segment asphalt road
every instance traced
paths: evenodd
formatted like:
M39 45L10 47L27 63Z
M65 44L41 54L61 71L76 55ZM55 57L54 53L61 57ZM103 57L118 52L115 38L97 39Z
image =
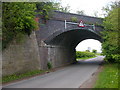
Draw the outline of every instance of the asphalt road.
M93 73L98 69L99 65L103 60L104 57L102 56L98 56L98 57L90 59L83 61L79 61L77 64L71 65L61 69L54 72L50 72L50 73L39 76L34 77L26 80L24 80L14 83L4 86L2 87L9 88L77 88L83 83L90 78Z

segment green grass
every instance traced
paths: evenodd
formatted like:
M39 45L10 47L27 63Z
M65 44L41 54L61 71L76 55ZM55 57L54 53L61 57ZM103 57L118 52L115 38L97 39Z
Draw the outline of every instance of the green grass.
M99 74L98 80L96 82L95 88L118 88L118 64L105 64L104 67L103 71Z
M96 55L100 55L101 57L102 53L96 53Z
M75 59L78 61L81 60L91 59L89 58L95 58L97 56L92 56L94 57L84 57Z
M35 70L33 71L28 72L21 74L15 74L7 76L2 77L2 83L6 83L12 81L21 79L32 76L40 74L46 71L40 70Z

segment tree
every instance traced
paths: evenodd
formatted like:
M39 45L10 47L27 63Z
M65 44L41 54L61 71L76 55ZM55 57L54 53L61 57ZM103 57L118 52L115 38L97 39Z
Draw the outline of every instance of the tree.
M90 50L85 50L86 52L90 52Z
M98 11L95 11L94 14L95 18L96 17L100 16L98 15Z
M92 51L93 53L97 53L97 50L93 49Z
M77 14L82 15L86 15L84 11L85 10L78 11L80 10L76 11Z
M69 7L68 3L66 7L60 6L58 10L62 12L68 13L72 10L70 10L70 5Z
M37 2L36 5L38 11L40 15L42 15L44 19L47 19L45 20L49 19L50 14L51 16L51 11L56 10L60 9L59 8L59 3L49 2Z
M3 43L2 47L5 48L6 48L13 39L20 39L15 41L20 41L21 38L21 41L26 33L29 36L33 30L36 30L37 26L37 22L35 20L35 15L38 14L38 12L35 12L37 8L39 11L39 13L44 19L45 21L49 19L50 13L53 10L57 10L57 5L59 5L59 4L52 2L39 2L35 3L27 2L4 2L2 6L3 10L2 15L3 15L2 19L3 37L2 39Z
M3 30L1 31L3 31L2 36L3 34L2 42L3 40L3 48L4 48L14 39L18 37L20 38L20 35L22 38L24 34L30 35L33 29L34 30L36 27L36 23L34 19L35 17L35 12L34 12L36 8L36 5L34 3L20 2L4 2L2 5L3 10L2 13L3 13L2 16L3 16L2 19L2 26Z
M70 8L71 7L67 4L68 5L64 7L62 6L60 1L57 2L53 0L52 2L38 2L36 3L37 9L38 9L40 14L43 15L45 11L47 17L48 16L51 14L51 11L55 10L63 12L68 13L71 11ZM50 13L49 14L49 12L50 12Z
M120 38L118 34L120 33L120 29L118 25L118 20L119 22L120 18L117 17L120 17L118 13L119 13L118 11L120 10L120 6L119 8L120 2L115 2L111 4L109 8L110 8L112 9L108 9L108 5L106 9L105 9L107 13L107 15L104 20L104 25L105 31L102 32L104 41L102 44L103 54L106 55L106 60L110 61L111 62L119 62L120 60L118 60L118 58L120 59L120 54L119 56L120 50L120 48L118 43L119 43Z

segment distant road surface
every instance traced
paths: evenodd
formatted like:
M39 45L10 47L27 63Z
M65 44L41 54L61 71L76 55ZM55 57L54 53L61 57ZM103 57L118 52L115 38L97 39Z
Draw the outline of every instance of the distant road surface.
M18 82L12 83L8 85L3 86L3 88L77 88L83 83L90 78L93 73L98 69L99 65L103 60L104 56L98 56L98 57L90 59L84 61L80 61L76 64L71 65L61 69L54 72L50 72L50 73L39 76L34 77L29 79L20 81Z

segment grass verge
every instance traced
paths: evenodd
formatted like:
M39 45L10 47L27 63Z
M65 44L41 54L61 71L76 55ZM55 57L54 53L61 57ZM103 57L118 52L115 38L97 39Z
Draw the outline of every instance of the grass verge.
M5 83L17 80L22 79L36 75L46 72L42 70L35 70L33 71L28 72L21 74L15 74L7 76L2 77L2 83Z
M94 57L84 57L75 59L78 61L81 60L91 59L89 58L95 58L97 56L92 56Z
M101 71L98 77L98 80L97 80L94 88L118 88L118 80L119 82L118 78L119 74L118 76L118 64L117 63L115 64L106 64L105 63L104 68L102 72Z

